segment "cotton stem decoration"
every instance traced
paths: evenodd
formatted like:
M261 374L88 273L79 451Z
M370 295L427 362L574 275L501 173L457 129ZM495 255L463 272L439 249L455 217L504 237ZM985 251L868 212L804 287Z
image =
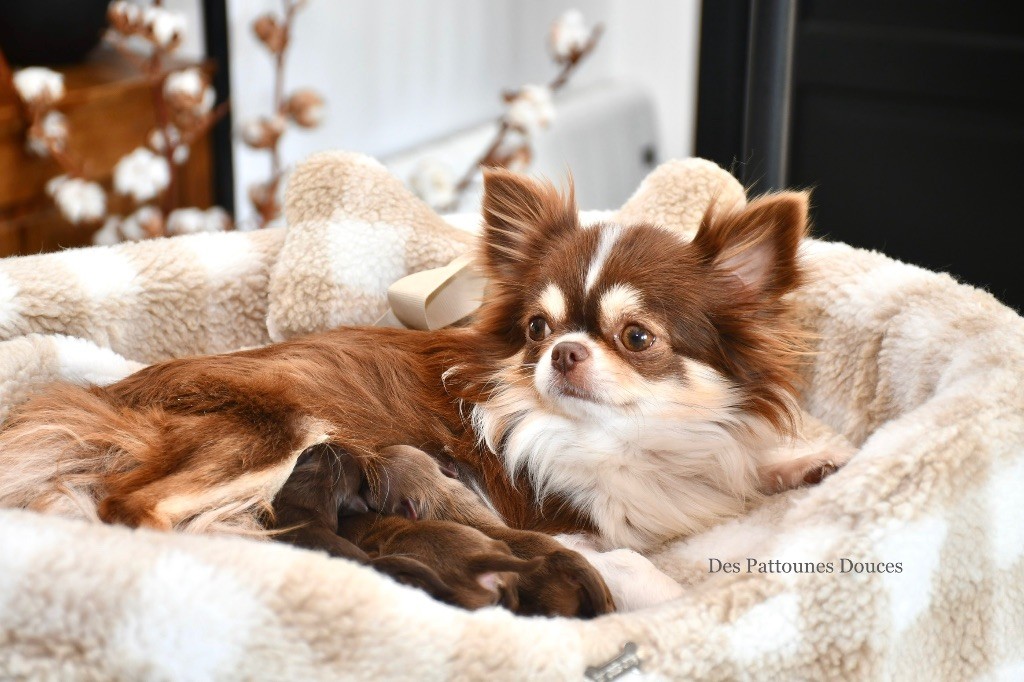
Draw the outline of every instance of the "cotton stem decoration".
M32 155L53 158L61 172L47 183L46 190L62 214L73 224L95 225L105 216L107 206L106 193L99 184L88 179L81 164L67 151L68 127L66 118L56 107L66 95L63 74L41 67L28 67L13 72L0 51L0 82L7 84L16 93L28 126L26 137L26 150Z
M46 190L63 216L70 222L88 227L103 224L93 235L93 243L106 244L189 232L230 229L232 223L223 209L179 209L177 205L182 165L188 158L191 145L203 136L226 112L227 104L214 108L215 95L207 74L197 67L177 69L170 66L169 57L183 41L187 25L182 14L163 8L159 0L148 6L120 0L108 5L109 30L105 39L142 71L152 91L155 124L145 145L138 147L119 160L113 170L113 191L127 198L133 209L128 215L110 214L107 191L91 177L90 165L75 158L68 148L69 129L67 119L57 108L65 92L62 74L43 67L27 67L12 73L0 54L0 78L9 79L20 101L29 126L25 145L30 154L53 159L61 172L47 183ZM129 47L129 43L143 46L142 53Z
M433 159L427 159L417 167L410 179L410 185L415 193L436 209L449 211L457 208L463 196L473 184L482 167L498 167L524 170L532 160L531 140L541 131L550 127L556 116L553 95L567 84L580 65L594 50L603 31L601 24L588 28L579 10L569 10L553 23L549 35L549 51L560 71L548 84L526 84L516 90L504 92L502 96L507 109L498 120L496 133L492 141L456 181L447 167Z
M138 147L120 160L114 168L113 187L118 194L128 197L137 209L127 217L111 216L94 238L98 244L201 231L219 231L231 228L231 220L222 209L215 207L205 211L178 207L181 167L188 159L192 145L208 133L210 129L227 111L228 103L214 107L216 96L207 73L198 67L172 68L168 60L182 42L187 28L184 15L164 8L159 0L148 6L124 0L117 0L108 6L109 32L105 38L144 73L152 89L155 123L145 145ZM142 53L129 49L129 40L146 46ZM203 214L201 220L196 218L196 212Z
M316 128L322 123L324 112L324 100L317 92L307 88L299 89L287 94L284 83L286 55L291 41L294 18L306 0L283 0L283 14L279 16L272 13L262 15L253 22L252 29L261 44L268 50L274 61L274 78L272 114L246 121L241 130L242 141L251 148L268 152L270 156L270 177L265 181L252 184L249 188L249 197L255 209L260 226L264 226L280 214L279 192L284 171L280 150L280 140L290 123L303 128Z

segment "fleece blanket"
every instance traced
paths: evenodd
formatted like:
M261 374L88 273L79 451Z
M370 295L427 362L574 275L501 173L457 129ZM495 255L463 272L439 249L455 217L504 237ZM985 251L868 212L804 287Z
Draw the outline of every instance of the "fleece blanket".
M988 294L931 272L841 244L809 240L802 251L813 278L795 298L816 347L808 360L802 407L859 449L851 463L818 486L784 493L748 515L654 550L650 560L685 588L680 598L649 609L586 621L518 617L499 609L459 611L348 562L270 542L239 538L186 536L90 524L17 510L0 510L0 678L61 679L608 679L625 670L654 679L1022 679L1024 673L1024 320ZM193 236L0 261L0 419L47 380L108 383L155 359L256 345L337 324L372 323L385 311L387 285L408 272L442 265L471 246L472 235L431 212L371 159L333 152L312 157L294 172L287 195L287 230ZM620 221L649 220L692 234L705 207L745 201L741 186L725 172L704 160L669 161L650 175L623 208L604 217Z

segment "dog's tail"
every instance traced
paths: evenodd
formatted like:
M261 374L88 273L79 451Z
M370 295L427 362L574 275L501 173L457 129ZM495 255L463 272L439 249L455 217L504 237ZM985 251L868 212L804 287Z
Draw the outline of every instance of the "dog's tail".
M105 399L100 389L88 389L69 384L55 384L18 408L0 432L0 506L23 508L98 521L97 504L104 494L103 481L107 475L128 465L131 452L138 450L138 444L131 441L146 437Z
M18 408L0 431L0 507L21 508L98 522L100 503L114 492L111 488L162 449L167 413L159 407L139 408L117 406L101 387L86 388L66 383L52 385ZM258 491L247 491L242 495L218 500L175 521L175 528L182 531L261 535L266 533L260 520L269 506L269 499Z

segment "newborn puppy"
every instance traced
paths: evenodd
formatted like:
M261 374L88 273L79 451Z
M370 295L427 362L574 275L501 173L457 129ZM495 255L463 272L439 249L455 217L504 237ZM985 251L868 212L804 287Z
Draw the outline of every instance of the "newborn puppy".
M404 556L377 555L372 557L350 541L337 534L339 514L348 512L360 514L369 510L359 492L364 477L357 463L350 455L328 444L312 446L300 455L292 474L274 499L273 529L277 530L276 539L300 547L325 551L332 556L345 558L370 566L402 583L419 588L444 601L453 599L452 590L432 569L417 560Z
M339 533L374 558L398 555L413 558L432 569L450 591L445 595L434 595L440 600L469 609L475 609L499 604L513 611L519 608L518 589L519 572L528 572L537 569L542 562L540 558L525 560L515 557L506 543L491 538L471 527L447 521L417 520L395 515L382 516L371 512L339 518Z
M439 505L458 512L457 523L436 524L389 522L396 525L381 530L381 537L387 536L453 583L466 586L465 597L474 589L465 579L471 578L488 583L493 580L479 573L479 568L490 566L500 574L496 578L508 589L510 582L501 573L516 572L517 606L509 606L519 614L592 617L615 609L615 603L599 573L577 552L568 550L552 536L541 533L510 528L460 480L461 467L441 464L422 450L409 446L394 446L382 449L377 458L364 464L366 484L360 493L370 507L382 513L405 517L404 521L420 519L437 519ZM507 551L525 563L514 564L496 555ZM412 541L407 532L414 532L430 542L426 546ZM434 554L425 548L435 542L444 549ZM341 533L360 543L342 527ZM389 551L398 551L395 544L388 544ZM352 525L351 532L358 534L358 526ZM485 540L496 540L498 544L486 544ZM399 525L406 531L398 535Z
M421 588L440 601L470 609L499 604L515 611L519 606L516 571L535 570L543 561L516 558L504 542L493 540L474 528L446 521L415 521L426 510L422 501L414 500L416 484L429 481L440 471L434 460L421 451L409 448L401 459L402 465L370 470L385 478L370 486L353 456L327 444L307 449L299 458L294 471L274 501L275 523L279 540L302 547L327 551L330 555L350 559L371 566L405 584ZM385 514L370 512L366 499Z

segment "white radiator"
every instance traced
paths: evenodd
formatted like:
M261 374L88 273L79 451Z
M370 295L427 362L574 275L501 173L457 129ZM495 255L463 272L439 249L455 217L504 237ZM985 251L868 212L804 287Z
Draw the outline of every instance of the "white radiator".
M529 172L549 177L559 184L569 169L574 176L578 202L583 209L615 209L630 196L643 178L658 161L657 125L651 97L638 85L618 83L602 83L566 93L556 98L557 117L551 127L536 137L533 147L534 156ZM397 177L407 180L421 161L432 158L448 166L459 176L492 140L495 125L488 123L420 146L383 161ZM474 210L479 201L479 186L474 186L460 206L460 210Z

